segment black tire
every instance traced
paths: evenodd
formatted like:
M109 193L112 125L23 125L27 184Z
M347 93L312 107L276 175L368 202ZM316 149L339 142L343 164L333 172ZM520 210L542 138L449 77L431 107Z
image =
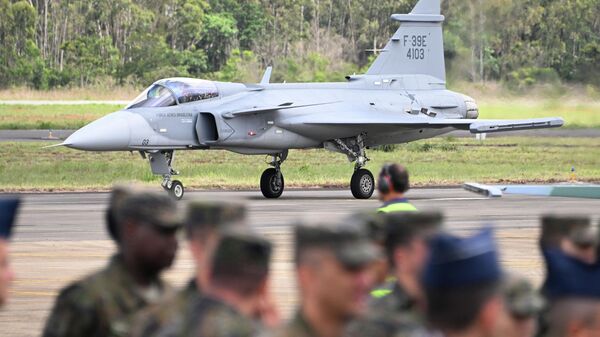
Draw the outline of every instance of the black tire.
M375 182L374 178L372 174L369 170L364 169L360 169L355 171L351 179L351 191L353 196L357 199L369 199L373 195L375 188Z
M270 199L275 199L280 197L283 193L285 184L283 174L280 175L280 181L278 184L279 177L276 168L269 168L263 172L260 181L260 185L261 191L264 197Z
M172 181L171 187L169 190L169 194L174 198L177 200L181 200L184 196L185 190L182 183L177 180L173 180L175 181Z

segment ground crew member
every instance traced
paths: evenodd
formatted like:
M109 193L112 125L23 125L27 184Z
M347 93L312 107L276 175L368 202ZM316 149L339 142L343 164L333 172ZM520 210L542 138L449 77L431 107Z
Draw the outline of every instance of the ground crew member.
M439 330L443 335L455 337L484 337L497 336L502 329L502 322L506 322L506 311L500 286L502 278L502 272L498 259L498 253L491 229L486 229L471 237L461 238L446 234L441 234L431 240L430 249L431 253L424 272L423 283L425 288L427 301L426 312L427 319L433 328Z
M505 275L502 285L502 290L506 306L508 310L508 320L505 325L506 329L498 335L505 337L533 337L537 331L537 324L538 316L545 307L545 302L542 296L536 291L531 283L526 278L513 274Z
M143 308L158 301L170 289L160 278L160 273L172 265L177 249L176 230L180 227L181 223L175 202L165 195L148 192L131 191L113 210L117 227L116 242L119 250L111 259L106 268L68 286L61 291L46 323L43 336L48 337L79 336L124 336L129 334L132 317Z
M212 254L220 237L220 231L230 226L245 226L245 216L246 210L244 205L236 203L231 203L204 201L193 201L188 204L184 224L190 251L195 263L196 272L194 276L185 287L174 295L155 305L142 311L135 320L131 336L136 337L145 337L156 336L163 327L173 324L177 324L177 320L182 319L187 309L201 294L201 290L208 287L210 275L210 262Z
M379 199L385 204L377 210L382 213L417 211L416 207L411 204L405 196L405 193L410 189L409 180L409 175L406 169L402 166L398 164L385 164L379 174L377 187L379 192Z
M0 199L0 308L5 304L8 299L9 288L14 278L14 273L10 264L8 246L8 241L11 235L14 222L20 201L18 198L8 198L6 199Z
M545 318L546 328L541 336L548 337L562 337L597 336L600 324L600 262L590 264L573 257L556 248L543 248L542 251L546 265L547 274L542 290L549 304L549 308Z
M228 229L224 231L216 247L211 263L211 271L208 284L201 297L197 299L188 307L181 321L167 326L160 331L159 336L214 337L251 337L262 333L262 327L260 323L264 308L263 300L267 297L269 268L272 247L270 242L246 228L237 227Z
M373 282L369 266L381 253L368 239L364 227L354 223L338 224L302 225L295 229L295 260L300 299L300 307L292 320L273 334L278 337L335 337L342 336L345 327L350 320L363 315L366 309L368 294Z
M559 248L567 254L589 264L593 264L597 259L598 236L598 232L592 229L590 218L585 216L571 215L547 215L542 217L542 231L540 239L540 243L543 248Z
M392 268L396 280L385 289L380 289L374 294L376 298L370 303L368 313L362 318L352 322L348 328L347 336L370 336L374 337L385 336L394 336L401 331L407 331L412 328L421 329L425 324L422 311L425 300L421 283L421 278L428 254L427 240L438 231L442 223L442 214L435 212L427 213L412 212L408 213L392 213L384 215L385 225L385 245L386 255Z

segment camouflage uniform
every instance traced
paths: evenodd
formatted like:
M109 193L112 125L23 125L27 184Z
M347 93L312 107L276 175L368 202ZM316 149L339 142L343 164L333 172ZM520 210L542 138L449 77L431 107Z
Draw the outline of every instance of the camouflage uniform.
M391 287L391 293L382 297L373 299L369 306L370 310L366 316L350 324L346 332L345 336L351 337L368 336L378 337L383 336L394 336L411 334L422 329L424 325L424 321L422 316L417 309L415 301L408 296L399 284L395 283Z
M309 324L303 317L301 311L297 312L292 320L286 324L286 326L280 329L273 333L271 337L317 337L316 333L314 333L313 329Z
M196 283L195 279L191 279L185 288L179 291L175 295L171 296L151 307L142 311L135 317L132 328L131 337L146 337L157 336L161 328L182 318L181 315L202 295Z
M109 264L105 269L69 286L60 292L43 333L43 337L66 337L123 336L127 335L133 315L141 309L148 305L156 302L171 289L157 279L154 286L158 291L153 294L144 295L143 290L138 287L126 269L120 256L116 255L111 260Z
M157 335L161 337L190 337L194 336L211 337L250 337L259 335L262 332L259 323L245 316L235 309L224 302L220 300L206 296L196 299L181 322L174 322L162 329Z

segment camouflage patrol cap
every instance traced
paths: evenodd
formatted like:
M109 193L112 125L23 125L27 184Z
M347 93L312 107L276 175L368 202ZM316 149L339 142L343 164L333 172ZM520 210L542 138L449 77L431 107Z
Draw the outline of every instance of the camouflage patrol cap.
M331 250L335 255L338 261L348 268L358 268L372 262L380 257L380 250L369 240L367 231L364 226L357 223L329 223L327 224L320 224L300 225L295 228L295 252L296 262L299 262L301 253L306 249L313 248L323 248Z
M19 198L12 197L10 198L0 198L0 239L6 239L10 238L16 215L20 202Z
M581 247L585 247L598 246L599 237L598 231L590 226L586 228L579 228L572 230L568 238L574 242L577 245Z
M178 211L176 202L166 194L160 194L155 192L143 190L131 191L124 197L116 207L116 218L119 222L128 219L133 219L138 221L142 224L146 224L151 225L160 230L169 231L173 231L179 229L182 225L182 219L181 215Z
M391 245L405 244L417 235L423 235L437 231L442 225L443 217L442 213L434 211L429 212L399 212L384 214L386 246Z
M240 203L228 202L222 202L203 200L197 200L188 203L185 219L185 225L188 236L194 231L200 229L216 229L226 227L230 225L242 224L246 216L246 206Z
M576 215L544 215L541 220L542 225L541 244L545 246L559 246L562 239L567 238L571 239L576 245L585 245L596 244L598 239L594 232L591 229L591 221L589 217Z
M108 206L106 210L105 216L107 228L109 235L114 241L119 241L119 234L116 215L116 211L119 206L125 198L127 196L132 195L135 191L139 192L143 189L141 187L133 184L115 184L112 189L109 197Z
M246 227L232 227L223 230L221 239L214 253L212 263L212 275L218 277L248 277L264 275L268 273L272 249L272 244L265 238Z
M526 278L512 274L504 275L502 286L503 293L509 312L514 316L521 318L526 318L533 317L540 313L545 308L545 302L542 296L536 291L531 283Z
M375 211L369 210L365 210L356 212L345 218L342 222L347 224L350 223L354 223L364 227L366 230L369 238L374 242L381 244L383 244L385 237L385 223L383 214Z

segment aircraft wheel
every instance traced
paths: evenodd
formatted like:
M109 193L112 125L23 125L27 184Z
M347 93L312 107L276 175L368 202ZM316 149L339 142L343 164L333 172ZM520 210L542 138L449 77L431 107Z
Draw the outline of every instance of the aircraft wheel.
M171 188L169 190L169 194L177 200L181 200L182 199L185 192L183 184L179 181L178 180L174 180L171 184Z
M375 183L374 178L372 174L369 170L364 169L360 169L355 171L351 179L351 191L353 195L356 199L369 199L373 195L375 187Z
M260 182L261 191L264 197L270 199L274 199L278 198L282 195L284 188L284 179L283 174L279 173L275 168L269 168L263 172Z

